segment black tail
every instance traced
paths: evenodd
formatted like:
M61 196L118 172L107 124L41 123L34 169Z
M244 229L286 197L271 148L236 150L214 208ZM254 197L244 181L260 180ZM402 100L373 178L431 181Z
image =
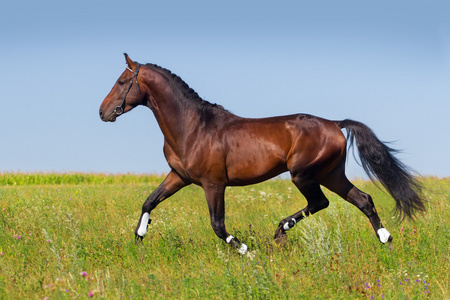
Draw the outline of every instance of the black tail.
M396 211L402 219L406 216L412 219L417 211L425 211L425 202L421 196L421 192L422 186L409 171L407 167L392 155L398 152L398 151L387 146L378 139L371 129L362 123L348 119L336 122L340 127L346 129L348 134L346 139L350 142L349 147L351 147L355 140L362 166L371 180L377 179L386 189L396 201Z

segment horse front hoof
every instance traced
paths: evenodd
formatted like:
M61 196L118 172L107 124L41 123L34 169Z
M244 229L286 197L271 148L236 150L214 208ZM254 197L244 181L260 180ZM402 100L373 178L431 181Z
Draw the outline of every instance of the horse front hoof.
M135 234L135 244L137 245L141 244L144 237L142 236L137 235L139 234Z
M393 242L392 244L393 239L391 235L388 240L388 245L390 250L393 250Z
M241 255L245 255L248 251L248 247L247 245L242 243L240 249L239 247L238 251Z

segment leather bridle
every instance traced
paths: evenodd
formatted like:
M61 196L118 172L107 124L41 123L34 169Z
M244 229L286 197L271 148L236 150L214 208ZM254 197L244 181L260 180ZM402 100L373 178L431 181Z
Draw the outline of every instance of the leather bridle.
M120 116L124 111L126 98L133 84L133 82L135 79L139 94L142 99L142 96L137 78L141 65L142 64L138 64L136 70L137 71L134 71L130 68L127 65L126 69L133 73L133 77L131 79L130 83L126 92L123 99L122 103L114 109L114 113L118 116Z

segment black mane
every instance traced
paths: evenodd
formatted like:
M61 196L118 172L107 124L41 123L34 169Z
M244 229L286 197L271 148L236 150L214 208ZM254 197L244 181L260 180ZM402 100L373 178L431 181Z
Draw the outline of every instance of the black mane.
M226 111L222 106L202 99L194 90L177 75L173 73L169 70L154 64L149 63L144 65L150 68L153 70L157 71L162 74L169 79L172 84L178 88L184 98L189 101L193 104L197 106L200 110L204 110L206 108L211 108Z

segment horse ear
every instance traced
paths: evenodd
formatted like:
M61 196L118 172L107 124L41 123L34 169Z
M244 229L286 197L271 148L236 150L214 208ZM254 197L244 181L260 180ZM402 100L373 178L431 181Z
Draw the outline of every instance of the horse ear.
M134 68L136 65L136 63L132 61L129 57L127 53L124 53L124 54L126 61L127 64L129 68L134 69Z

